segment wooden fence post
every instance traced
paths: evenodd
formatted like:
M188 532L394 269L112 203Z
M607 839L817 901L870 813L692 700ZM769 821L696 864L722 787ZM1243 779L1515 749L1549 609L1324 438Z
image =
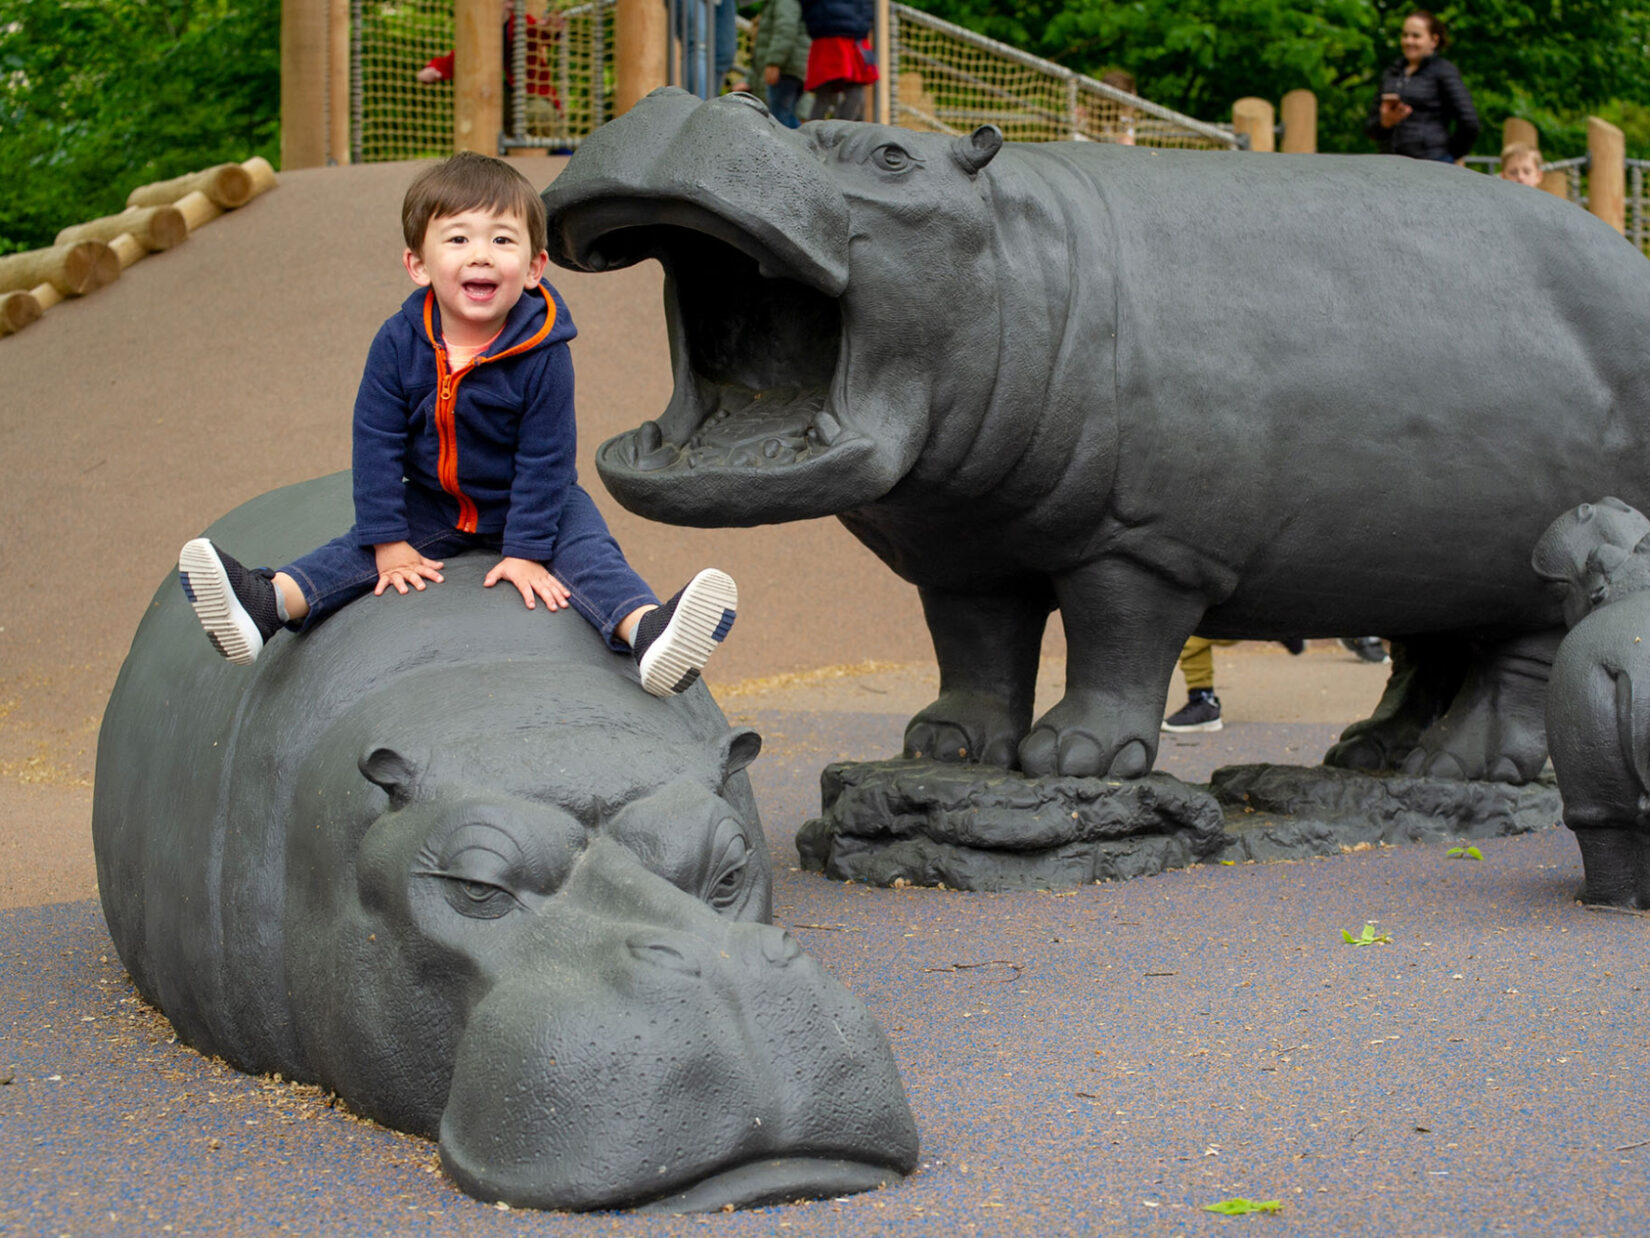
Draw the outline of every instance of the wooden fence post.
M1275 110L1269 101L1254 97L1246 97L1236 101L1233 106L1233 126L1236 133L1249 135L1251 152L1275 152Z
M1588 117L1587 136L1589 156L1588 195L1590 212L1625 235L1625 137L1619 128L1597 117Z
M1317 153L1317 98L1311 90L1299 89L1286 93L1281 100L1281 111L1283 128L1281 149L1285 153Z
M664 0L617 0L615 18L615 113L622 114L653 90L668 84L668 11Z
M503 124L503 24L498 0L456 0L454 40L454 150L497 155Z
M328 155L334 164L345 165L351 162L352 114L351 99L351 8L349 0L330 0L329 11L328 110Z
M324 165L327 152L327 90L328 0L282 0L280 41L281 57L280 101L281 111L281 163L284 170Z
M1503 123L1502 148L1516 144L1523 144L1539 149L1539 136L1535 126L1527 120L1516 117L1508 117Z

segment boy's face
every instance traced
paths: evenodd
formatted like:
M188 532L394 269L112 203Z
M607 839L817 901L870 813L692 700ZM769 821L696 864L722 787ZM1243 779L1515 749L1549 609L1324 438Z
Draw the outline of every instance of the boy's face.
M517 214L480 208L433 218L427 226L421 251L405 250L404 265L416 284L432 288L441 311L442 331L448 342L459 347L477 347L496 335L524 291L538 284L548 260L546 251L530 252L525 220Z
M1501 178L1530 186L1540 186L1542 179L1542 175L1539 163L1535 158L1528 156L1521 156L1505 163L1501 170Z

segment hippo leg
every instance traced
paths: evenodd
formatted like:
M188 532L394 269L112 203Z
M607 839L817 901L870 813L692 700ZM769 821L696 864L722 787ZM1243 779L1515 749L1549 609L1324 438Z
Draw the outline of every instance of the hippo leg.
M1636 831L1624 828L1574 828L1574 833L1581 852L1584 869L1584 885L1578 896L1583 903L1637 909L1650 908L1650 875L1646 871L1646 855L1642 836Z
M1204 599L1123 558L1102 560L1055 579L1055 588L1066 630L1068 650L1066 695L1037 722L1020 747L1021 770L1032 775L1129 778L1148 775L1154 763L1169 682L1181 647L1203 614Z
M1557 629L1477 646L1458 695L1443 716L1423 734L1417 747L1405 759L1401 768L1405 774L1448 779L1484 780L1522 785L1538 775L1546 761L1545 699L1548 676L1563 630Z
M1349 726L1322 759L1326 766L1373 771L1396 769L1420 742L1422 735L1441 717L1461 688L1469 655L1468 639L1457 633L1393 640L1391 670L1383 696L1370 717Z
M1017 745L1030 726L1042 636L1054 598L1045 587L1031 586L1014 592L964 593L925 588L919 590L940 669L940 696L912 718L905 732L904 755L909 758L924 756L943 761L974 762L1012 768L1016 763Z

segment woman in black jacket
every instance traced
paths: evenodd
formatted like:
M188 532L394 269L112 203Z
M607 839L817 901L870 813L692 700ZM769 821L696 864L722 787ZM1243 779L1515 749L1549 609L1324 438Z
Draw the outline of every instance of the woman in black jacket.
M1366 132L1378 142L1382 151L1415 158L1453 162L1470 152L1481 125L1470 95L1454 65L1436 54L1448 39L1443 25L1430 11L1415 10L1404 19L1400 43L1403 54L1382 73L1379 92L1366 123Z

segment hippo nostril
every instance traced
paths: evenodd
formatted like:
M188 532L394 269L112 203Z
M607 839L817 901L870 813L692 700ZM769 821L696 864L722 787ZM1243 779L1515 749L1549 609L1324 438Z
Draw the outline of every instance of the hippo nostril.
M696 977L701 976L701 969L698 962L682 951L661 941L641 938L631 938L625 943L629 952L638 961L656 966L685 976Z
M766 932L762 936L762 953L769 963L779 967L786 967L803 954L802 949L788 931Z

